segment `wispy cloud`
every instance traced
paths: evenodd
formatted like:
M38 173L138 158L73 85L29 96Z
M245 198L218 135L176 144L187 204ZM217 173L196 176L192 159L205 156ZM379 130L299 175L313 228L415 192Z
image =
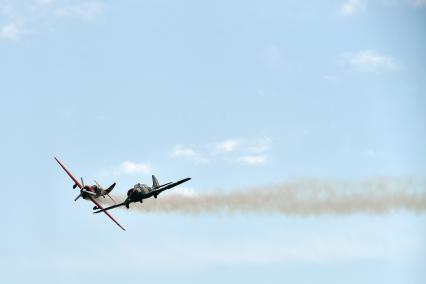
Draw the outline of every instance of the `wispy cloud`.
M364 50L366 51L362 51L355 53L347 53L343 55L343 59L344 63L354 68L361 70L369 71L390 70L394 70L398 69L398 65L396 60L393 57L373 51L369 50Z
M20 38L20 37L24 32L20 24L16 22L11 22L13 23L8 23L0 27L0 39L9 39L16 40Z
M83 20L92 20L96 18L100 15L104 13L107 7L106 3L95 1L90 2L85 2L78 4L69 5L62 7L57 8L54 13L58 16L67 18L71 18Z
M29 1L7 0L0 0L0 39L5 40L17 40L29 35L33 35L44 30L52 30L58 20L77 20L84 21L93 20L104 14L107 9L107 3L97 0L88 1L80 0L76 1L54 0L37 0Z
M251 156L243 156L239 158L238 159L239 162L250 165L259 165L267 163L268 159L266 155L255 155Z
M370 0L345 0L341 5L339 9L339 13L345 16L352 16L366 10L368 2L374 2ZM395 3L399 3L403 5L410 5L414 7L421 7L426 5L426 0L385 0L383 1L374 1L379 3L380 4L385 5L391 3L393 6Z
M191 160L199 162L208 162L209 159L203 154L202 153L195 150L193 146L188 146L176 145L173 150L171 154L172 157L178 158L182 158Z
M148 174L152 172L152 169L150 165L143 163L138 163L130 161L125 161L120 165L120 169L123 173L128 174L137 174L139 173Z
M340 13L344 15L352 15L357 13L363 10L364 9L366 4L364 0L348 0L344 2L340 8Z
M210 143L200 146L185 146L179 145L175 146L171 154L172 157L179 158L183 158L195 161L196 162L209 162L217 160L244 163L250 165L259 165L267 163L269 159L267 153L269 151L272 140L269 138L264 138L256 140L240 139L228 139L214 143Z
M123 162L117 166L102 170L100 175L103 176L118 176L123 175L142 174L149 174L153 172L152 168L150 164L146 163L135 162L127 160Z
M216 143L215 147L218 152L231 152L237 149L237 148L240 144L240 141L236 139L231 139Z

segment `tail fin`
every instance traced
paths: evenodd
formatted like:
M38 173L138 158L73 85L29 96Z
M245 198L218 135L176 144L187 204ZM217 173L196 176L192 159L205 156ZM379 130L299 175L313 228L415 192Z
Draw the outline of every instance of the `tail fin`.
M114 183L104 191L108 192L106 193L108 194L112 191L116 184L117 183Z
M160 185L157 179L153 174L152 177L152 184L153 182L152 186L154 189L159 187Z

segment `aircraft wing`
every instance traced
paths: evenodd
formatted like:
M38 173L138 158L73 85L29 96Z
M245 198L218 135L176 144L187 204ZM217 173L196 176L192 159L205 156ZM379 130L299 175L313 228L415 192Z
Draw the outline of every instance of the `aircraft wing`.
M94 212L92 212L96 214L97 213L103 212L107 213L106 211L117 207L124 206L126 203L126 201L124 202L110 206L106 208L99 208L101 209Z
M179 181L166 184L163 186L158 188L154 191L152 192L157 192L159 193L165 190L172 188L185 182L191 180L191 178L186 178L184 179L183 179Z
M123 230L125 231L125 230L111 215L106 211L105 210L102 206L91 197L90 196L90 200L100 209L100 211L94 213L103 212L115 223Z
M59 164L67 174L74 182L81 190L83 188L79 181L75 178L61 162L55 157L54 158Z

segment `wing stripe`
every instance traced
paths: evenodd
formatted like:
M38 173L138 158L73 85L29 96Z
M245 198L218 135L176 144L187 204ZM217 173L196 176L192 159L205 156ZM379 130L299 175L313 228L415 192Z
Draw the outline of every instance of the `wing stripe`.
M96 213L95 214L97 213L104 212L108 210L122 206L123 206L127 203L125 202L124 202L110 206L106 208L103 208L92 213Z
M68 175L75 183L81 190L82 188L82 186L79 182L67 169L55 156L54 158L63 169Z
M125 228L122 227L110 214L106 211L101 211L103 212L114 222L123 230L126 231ZM105 209L91 197L90 196L90 200L99 208L101 209L99 210L101 210Z

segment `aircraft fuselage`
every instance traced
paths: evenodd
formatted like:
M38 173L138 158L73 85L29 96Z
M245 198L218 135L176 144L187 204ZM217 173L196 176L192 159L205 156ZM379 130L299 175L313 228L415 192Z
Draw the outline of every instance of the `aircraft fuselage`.
M147 186L148 185L137 183L133 188L129 189L127 193L128 199L128 203L137 202L142 202L144 198L145 199L152 197L155 193L159 193L154 191L151 187Z

